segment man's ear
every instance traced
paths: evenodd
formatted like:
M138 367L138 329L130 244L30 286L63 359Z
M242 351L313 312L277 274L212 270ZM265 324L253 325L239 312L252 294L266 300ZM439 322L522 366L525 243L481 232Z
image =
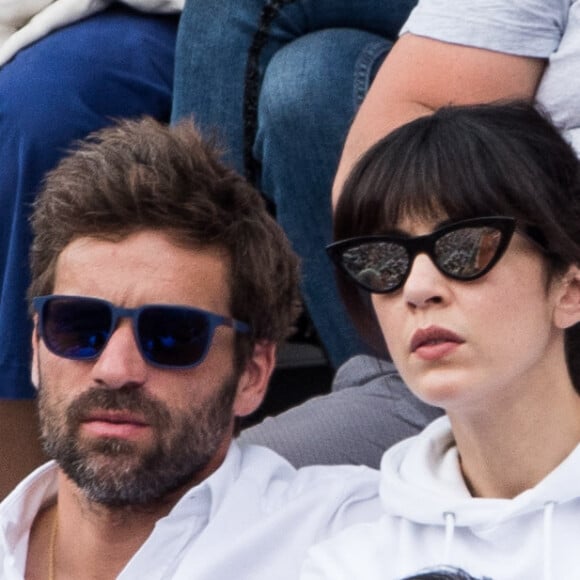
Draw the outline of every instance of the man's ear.
M580 270L578 266L572 265L561 279L558 285L556 292L558 293L554 312L554 322L557 327L563 329L569 328L580 321Z
M38 317L36 314L33 321L34 325L32 335L32 350L31 373L31 382L38 391L39 385L39 352L40 341L37 328L38 321Z
M241 374L238 384L238 388L233 410L236 417L243 417L251 414L260 406L266 394L270 378L274 369L276 362L276 344L266 341L256 342L252 355L246 364L245 368Z

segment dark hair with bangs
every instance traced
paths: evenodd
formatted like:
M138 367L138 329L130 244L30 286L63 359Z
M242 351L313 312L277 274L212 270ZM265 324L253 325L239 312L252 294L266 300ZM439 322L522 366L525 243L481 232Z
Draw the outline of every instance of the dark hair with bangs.
M574 151L546 116L529 103L514 101L493 104L443 107L432 115L419 118L395 130L372 147L357 163L346 181L335 213L334 240L388 232L405 218L417 219L448 218L455 220L497 215L513 217L522 225L540 233L547 250L548 264L552 275L571 264L580 262L580 163ZM341 274L337 273L342 296L353 319L368 343L383 355L387 352L367 293L360 291Z
M220 153L212 143L202 140L193 123L188 121L169 127L150 118L126 120L96 132L83 141L48 174L42 191L36 200L31 221L34 236L31 252L32 281L29 290L29 298L53 292L57 259L67 245L82 236L117 241L142 230L157 230L165 233L180 247L196 249L206 247L223 249L229 261L229 284L232 316L249 324L252 330L250 335L236 334L236 365L240 370L251 355L255 341L264 340L279 343L291 333L300 307L298 284L300 264L284 233L269 213L261 196L247 181L220 162Z

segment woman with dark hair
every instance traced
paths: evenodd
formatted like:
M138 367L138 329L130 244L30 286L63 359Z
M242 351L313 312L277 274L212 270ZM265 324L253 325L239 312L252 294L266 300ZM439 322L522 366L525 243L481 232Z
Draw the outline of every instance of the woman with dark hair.
M314 548L304 570L303 579L392 579L441 565L458 566L475 575L487 574L501 579L578 578L580 557L571 542L580 532L580 408L575 342L580 313L580 167L575 152L547 119L527 103L448 107L401 127L379 142L361 159L346 182L335 216L335 242L328 251L338 266L347 306L374 347L388 351L407 385L420 399L447 411L417 436L395 445L383 456L381 491L383 514L377 523L353 527L334 540Z

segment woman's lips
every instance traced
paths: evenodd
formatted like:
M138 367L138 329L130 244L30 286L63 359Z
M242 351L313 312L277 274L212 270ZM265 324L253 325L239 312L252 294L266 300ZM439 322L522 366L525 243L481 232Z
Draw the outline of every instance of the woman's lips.
M465 342L460 336L449 330L436 326L432 326L427 328L417 330L413 335L410 346L411 352L424 360L436 360L445 357L456 349Z

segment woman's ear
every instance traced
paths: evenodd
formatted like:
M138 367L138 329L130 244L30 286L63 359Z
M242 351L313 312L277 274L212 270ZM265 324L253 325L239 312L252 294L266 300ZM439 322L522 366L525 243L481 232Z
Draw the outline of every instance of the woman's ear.
M562 329L569 328L580 321L580 268L576 265L572 265L562 277L557 285L557 293L554 314L554 322L556 326Z

